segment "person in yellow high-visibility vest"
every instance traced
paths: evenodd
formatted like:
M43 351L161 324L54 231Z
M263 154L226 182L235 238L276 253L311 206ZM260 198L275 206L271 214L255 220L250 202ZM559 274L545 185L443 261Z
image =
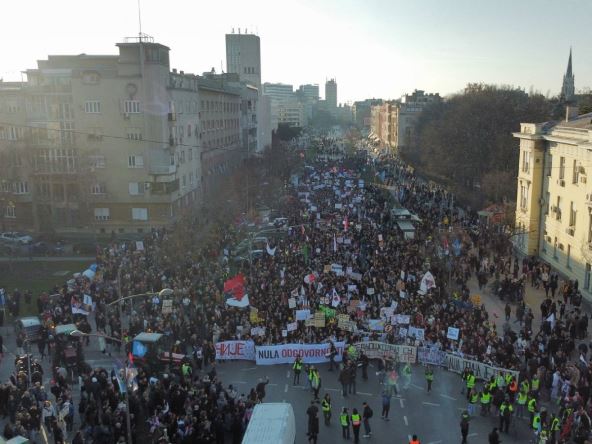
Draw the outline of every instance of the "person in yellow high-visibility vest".
M536 400L532 395L533 394L529 394L529 399L527 403L527 406L529 414L529 419L532 424L534 417L534 416L538 408Z
M347 407L343 407L342 411L340 415L340 424L342 428L342 438L348 440L350 439L350 427L349 427L351 422Z
M321 407L323 414L326 426L330 426L331 412L331 401L330 396L327 392L321 402Z
M303 366L302 358L299 356L297 356L295 361L293 365L293 370L294 374L293 385L299 384L300 376Z
M518 395L517 404L516 416L519 418L523 418L525 411L525 407L527 403L528 399L528 394L524 392L520 391Z
M470 370L466 378L467 396L467 400L469 400L469 394L471 390L475 387L476 382L476 378L472 370Z
M487 388L484 388L482 392L481 393L480 401L481 405L481 415L484 416L489 415L492 398L491 394Z

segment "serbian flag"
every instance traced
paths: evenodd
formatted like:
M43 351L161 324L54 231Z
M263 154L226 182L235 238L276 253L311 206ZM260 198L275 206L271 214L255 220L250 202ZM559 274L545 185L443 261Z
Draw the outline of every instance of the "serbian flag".
M244 276L241 274L239 274L234 277L228 280L224 284L224 292L226 300L233 299L240 301L245 294L244 283L245 285Z

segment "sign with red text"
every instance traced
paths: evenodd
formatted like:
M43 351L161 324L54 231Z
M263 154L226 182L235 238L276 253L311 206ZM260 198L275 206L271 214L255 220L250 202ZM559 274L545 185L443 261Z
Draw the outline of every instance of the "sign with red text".
M329 362L330 350L330 343L324 343L322 344L287 344L264 346L255 346L255 356L257 365L290 364L294 362L297 356L300 356L304 364L313 364ZM344 342L334 342L338 354L334 357L336 362L340 362L343 356Z
M253 341L242 341L226 341L215 343L216 357L217 360L255 360L255 347Z

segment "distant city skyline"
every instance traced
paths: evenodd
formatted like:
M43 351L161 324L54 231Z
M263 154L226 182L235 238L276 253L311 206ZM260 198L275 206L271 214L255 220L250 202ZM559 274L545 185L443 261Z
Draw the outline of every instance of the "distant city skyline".
M362 3L354 0L293 0L290 8L273 8L275 3L253 0L248 3L237 0L203 4L182 0L163 5L155 0L142 0L142 31L171 48L171 67L198 74L212 69L226 70L225 35L233 31L254 32L261 37L261 82L324 85L326 80L336 78L339 103L374 98L393 99L417 89L448 95L462 90L467 83L478 82L511 85L553 96L559 94L566 69L570 47L573 51L573 69L576 92L592 86L592 53L589 49L589 19L592 15L592 2L585 0L567 0L563 2L526 0L519 2L500 0L496 2L467 0L405 2L397 0L370 0ZM17 1L3 4L3 15L7 18L0 29L0 39L6 43L0 74L4 80L21 80L21 71L35 67L37 60L60 54L116 54L116 43L139 32L137 0L106 0L92 12L84 2L33 0L28 6L34 14L25 11Z

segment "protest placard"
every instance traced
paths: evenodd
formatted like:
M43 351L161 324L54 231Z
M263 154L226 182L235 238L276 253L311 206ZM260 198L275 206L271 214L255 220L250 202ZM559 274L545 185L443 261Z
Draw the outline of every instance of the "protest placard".
M289 298L288 300L288 304L290 309L295 309L296 307L296 299L294 298Z
M448 327L447 334L447 338L453 340L458 340L459 336L460 330L459 328L452 327Z
M172 299L166 299L163 301L162 308L162 313L164 314L168 314L172 313L173 303Z

